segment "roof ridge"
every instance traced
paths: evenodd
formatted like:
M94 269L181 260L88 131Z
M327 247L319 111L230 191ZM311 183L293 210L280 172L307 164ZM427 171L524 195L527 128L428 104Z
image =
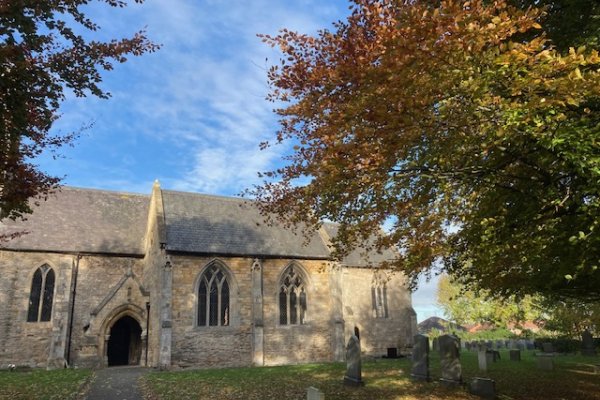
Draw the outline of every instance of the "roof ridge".
M231 196L211 194L202 193L194 192L190 192L174 190L161 189L163 193L168 193L188 196L193 197L199 197L216 199L220 199L230 201L241 202L245 202L256 203L256 200L235 196Z
M103 189L95 188L88 188L75 186L65 185L61 185L56 189L49 192L50 194L60 192L63 190L72 191L90 192L111 194L115 194L136 196L148 198L151 196L148 194L138 193L116 190Z

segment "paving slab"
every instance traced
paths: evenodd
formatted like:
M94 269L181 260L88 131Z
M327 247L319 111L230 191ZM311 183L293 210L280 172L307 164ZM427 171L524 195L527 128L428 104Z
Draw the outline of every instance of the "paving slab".
M144 400L139 387L139 378L150 370L149 368L135 367L110 367L95 371L95 376L93 381L87 394L84 398L87 400Z

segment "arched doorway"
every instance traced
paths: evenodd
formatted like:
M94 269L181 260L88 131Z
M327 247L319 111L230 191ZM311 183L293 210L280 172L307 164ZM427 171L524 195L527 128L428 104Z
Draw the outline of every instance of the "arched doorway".
M142 349L141 334L142 330L137 320L129 316L123 316L113 324L110 330L110 335L107 346L107 350L108 366L127 365L139 365Z

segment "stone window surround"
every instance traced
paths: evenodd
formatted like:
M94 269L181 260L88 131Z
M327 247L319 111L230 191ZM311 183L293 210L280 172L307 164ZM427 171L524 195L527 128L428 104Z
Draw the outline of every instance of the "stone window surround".
M238 328L240 324L240 319L238 301L239 294L238 285L233 273L225 261L215 258L206 263L200 270L195 279L193 290L194 313L193 324L193 330L216 332L219 331L225 331ZM217 263L225 275L229 286L229 324L225 326L222 325L214 326L199 325L198 321L199 291L201 279L206 272Z
M276 307L276 327L280 329L297 329L301 327L311 326L310 309L310 293L312 286L309 275L306 270L300 262L294 260L290 262L281 270L276 282L277 282L276 289L274 295ZM306 309L303 323L289 324L280 324L280 308L279 297L283 279L286 277L288 269L293 267L302 280L306 295Z
M59 274L57 269L53 267L49 261L44 260L40 263L38 263L36 267L31 269L28 278L29 291L27 296L24 296L24 307L21 309L25 310L24 319L26 323L31 323L41 327L46 326L51 326L53 322L54 305L59 279ZM43 274L42 281L42 285L40 293L40 301L39 308L37 321L28 321L29 305L31 294L31 286L35 273L44 266L50 268ZM50 310L50 319L47 321L40 321L41 308L43 300L42 298L44 290L46 274L50 271L54 272L54 284L52 296L52 302Z

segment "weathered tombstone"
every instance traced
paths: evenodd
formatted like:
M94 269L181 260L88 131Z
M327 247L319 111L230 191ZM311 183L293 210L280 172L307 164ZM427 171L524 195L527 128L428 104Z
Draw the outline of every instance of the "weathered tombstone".
M471 382L469 388L470 393L486 399L494 399L496 395L495 385L495 381L491 379L483 378L474 378Z
M519 350L510 350L509 353L509 357L511 361L521 361L521 351Z
M414 343L412 355L412 365L411 378L418 380L430 380L429 369L429 338L424 335L419 334L414 336Z
M509 342L509 349L515 349L517 348L516 341L513 339L512 338Z
M509 340L505 340L504 343L504 347L506 348L510 348L510 342Z
M534 350L535 348L535 344L533 340L532 339L528 339L526 342L526 349L529 350Z
M452 335L444 335L439 337L439 348L441 371L442 378L439 380L443 383L449 385L459 385L462 381L462 367L460 363L459 343L457 338Z
M538 369L545 370L553 370L554 368L554 355L552 354L538 354L537 357L537 365Z
M350 386L360 386L364 385L362 380L361 369L361 351L360 340L356 335L352 335L349 340L346 349L346 357L347 369L346 374L344 377L344 384Z
M526 343L524 339L519 339L517 343L517 348L522 351L524 351L526 347Z
M478 351L478 362L479 370L483 371L487 371L489 365L493 362L492 355L486 350L482 350Z
M486 343L487 350L488 349L492 349L493 347L493 342L490 340L489 339Z
M323 393L318 389L313 387L309 387L307 390L307 400L324 400L325 398L324 393Z
M500 349L504 347L504 342L501 340L497 340L496 343L496 349Z
M555 351L552 343L548 342L544 342L542 345L543 351L545 353L554 353Z
M582 355L589 356L594 356L596 355L596 351L593 338L590 332L586 329L582 334L582 346L581 351Z
M500 352L496 350L487 350L487 354L488 352L491 356L492 362L500 361L501 359Z

